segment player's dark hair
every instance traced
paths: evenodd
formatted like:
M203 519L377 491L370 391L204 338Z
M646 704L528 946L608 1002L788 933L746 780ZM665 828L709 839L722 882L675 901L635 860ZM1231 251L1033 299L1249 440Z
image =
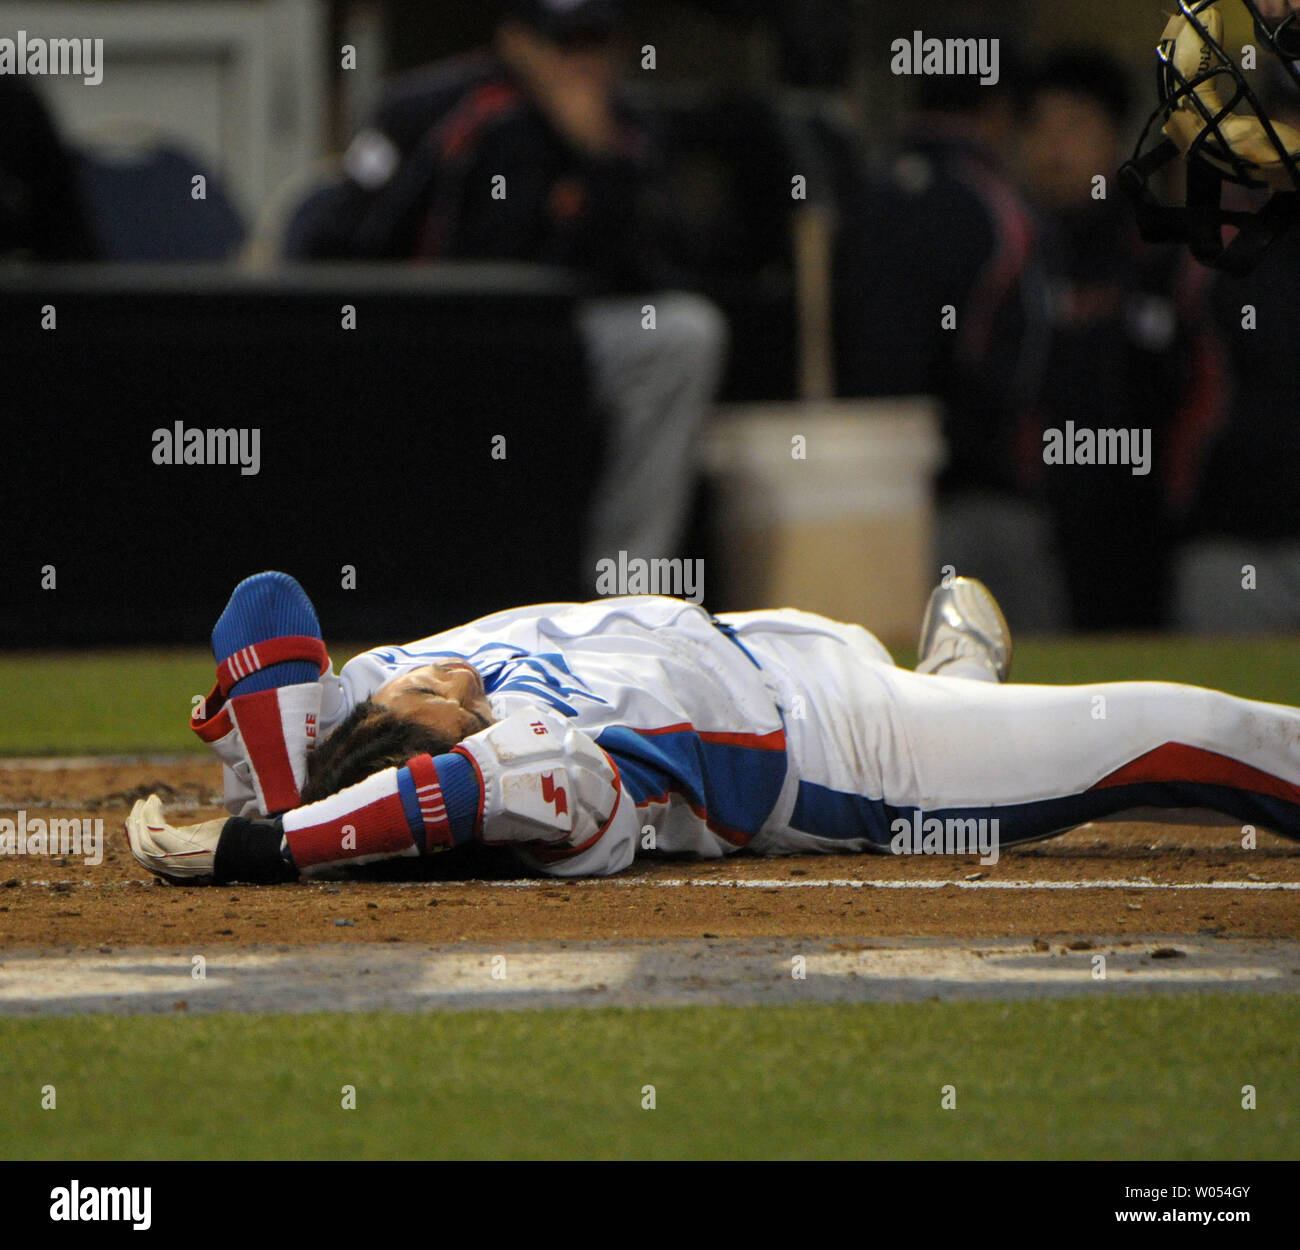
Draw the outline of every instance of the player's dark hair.
M1133 108L1133 91L1130 73L1125 64L1105 49L1087 46L1064 46L1052 53L1040 67L1034 79L1034 94L1046 91L1059 91L1091 101L1104 111L1117 129L1123 129Z
M307 756L307 780L301 792L302 804L314 802L327 797L389 767L400 767L413 757L425 753L436 755L445 753L460 740L438 734L424 726L405 719L378 704L368 700L361 703Z
M980 113L986 106L996 103L1009 103L1019 115L1027 101L1027 90L1030 84L1028 64L1018 38L998 23L973 22L956 24L924 32L927 38L970 40L990 39L996 41L999 51L999 78L996 84L984 85L976 74L920 75L913 79L914 107L925 113L970 115Z

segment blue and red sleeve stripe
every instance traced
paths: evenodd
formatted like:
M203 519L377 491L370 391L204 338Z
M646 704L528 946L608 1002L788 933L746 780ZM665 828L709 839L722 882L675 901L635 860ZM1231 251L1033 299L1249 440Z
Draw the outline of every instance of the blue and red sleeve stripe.
M787 770L786 740L784 730L758 734L697 731L689 722L653 729L607 728L596 737L596 743L616 761L624 786L638 807L669 800L674 795L685 801L710 830L733 845L742 846L761 830L780 797Z
M1009 845L1049 836L1095 819L1140 807L1209 809L1295 837L1300 837L1300 786L1221 754L1202 748L1171 742L1146 752L1079 793L1026 802L981 806L955 806L926 811L926 817L997 820L1000 844ZM910 820L918 809L800 781L790 825L793 829L830 839L864 839L884 850L889 845L894 820Z

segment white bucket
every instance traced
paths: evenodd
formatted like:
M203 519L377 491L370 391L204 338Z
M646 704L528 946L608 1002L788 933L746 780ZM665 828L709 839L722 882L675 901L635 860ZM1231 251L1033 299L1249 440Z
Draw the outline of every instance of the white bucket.
M862 624L892 645L914 641L926 599L939 574L932 566L933 479L944 458L935 402L929 398L905 398L740 405L722 409L704 439L704 463L716 489L717 550L726 554L724 602L709 596L714 611L791 606Z

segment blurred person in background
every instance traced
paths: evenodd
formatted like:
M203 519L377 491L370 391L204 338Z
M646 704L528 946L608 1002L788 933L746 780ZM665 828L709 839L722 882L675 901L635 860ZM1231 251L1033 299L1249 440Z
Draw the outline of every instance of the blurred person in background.
M49 113L39 96L24 80L0 74L0 212L0 260L59 261L89 261L97 258L99 250L77 180L74 161L61 139Z
M1300 458L1300 376L1295 365L1295 346L1300 337L1300 231L1292 230L1276 243L1248 276L1214 275L1209 294L1210 314L1227 354L1227 386L1217 410L1218 423L1206 430L1176 566L1174 597L1176 625L1199 633L1300 630L1300 494L1296 492L1294 466ZM1290 78L1278 68L1263 90L1263 104L1271 119L1300 127L1300 99Z
M1055 630L1064 622L1064 593L1047 514L1034 494L1035 464L1042 447L1030 423L1046 353L1047 293L1038 264L1035 221L1006 169L1019 119L1023 73L1014 42L994 28L926 31L928 37L1002 39L999 82L983 86L977 74L918 77L916 107L888 164L868 174L841 230L836 279L838 388L842 395L934 394L942 402L947 461L938 481L937 563L995 585L1006 610L1028 632Z
M110 118L99 126L94 137L65 143L42 99L24 79L0 74L0 258L36 261L129 262L218 261L233 258L245 234L237 212L218 181L190 152L146 126L128 119ZM197 201L190 195L191 179L200 171L207 181L204 197Z
M1069 596L1071 625L1082 630L1159 628L1166 623L1172 510L1184 496L1200 433L1220 402L1218 351L1205 326L1202 293L1207 278L1179 246L1143 244L1131 210L1113 186L1133 97L1126 67L1103 49L1067 46L1049 55L1035 78L1021 147L1023 182L1043 222L1043 254L1052 294L1051 346L1040 399L1040 425L1071 444L1070 430L1130 430L1130 459L1145 445L1149 454L1144 464L1047 464L1039 457L1043 493L1053 513Z
M597 404L608 423L604 469L592 503L583 576L595 577L596 562L605 557L663 558L676 555L693 492L696 438L720 379L728 339L724 320L711 303L686 291L667 259L672 228L652 130L618 95L623 10L617 0L504 0L493 48L411 73L389 86L370 124L357 135L344 157L345 180L309 200L295 229L298 255L311 258L517 261L562 266L580 275L594 292L577 314ZM645 304L654 305L654 328L646 325Z
M1281 18L1292 12L1300 12L1300 0L1257 0L1258 7L1262 15L1266 18Z

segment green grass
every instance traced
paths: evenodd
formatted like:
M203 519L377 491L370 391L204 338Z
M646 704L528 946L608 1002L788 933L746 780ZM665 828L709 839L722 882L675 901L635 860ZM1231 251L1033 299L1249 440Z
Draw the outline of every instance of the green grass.
M0 652L0 755L18 755L175 752L202 753L206 748L186 727L195 696L207 696L215 679L211 654L205 647L158 650L111 650L80 652ZM363 648L353 646L333 653L338 666Z
M1208 638L1152 635L1135 637L1105 636L1053 639L1031 638L1015 643L1012 680L1025 683L1078 684L1131 680L1160 680L1215 687L1239 696L1300 706L1300 637ZM915 661L914 652L898 651L894 654L898 663L909 666Z
M212 686L213 668L210 652L198 648L163 651L119 650L77 653L15 653L0 655L0 754L22 755L168 751L203 751L203 744L185 727L194 696L206 696Z
M1162 680L1216 687L1244 697L1300 706L1300 638L1214 639L1150 636L1141 638L1088 638L1075 640L1029 641L1015 650L1013 678L1020 682L1083 683L1120 680Z
M157 651L141 650L0 654L0 755L202 751L202 745L185 727L194 696L207 694L213 678L210 654L202 648ZM1030 638L1016 648L1014 679L1026 682L1077 683L1113 680L1166 680L1216 686L1247 697L1300 705L1300 642L1288 639L1214 640L1151 637L1043 640ZM336 668L362 648L354 646L334 651ZM910 664L914 657L898 652L899 663Z
M831 1007L270 1017L222 1016L0 1020L0 1154L1 1158L741 1158L1042 1158L1250 1159L1300 1156L1300 1109L1291 1042L1300 1027L1300 1004L1292 997L1187 996L1007 1003L855 1005ZM53 1084L58 1108L40 1110L41 1087ZM1241 1086L1257 1089L1258 1109L1241 1109ZM956 1111L939 1107L944 1085L956 1086ZM356 1087L356 1110L340 1108L344 1085ZM645 1085L655 1085L657 1108L641 1109Z

